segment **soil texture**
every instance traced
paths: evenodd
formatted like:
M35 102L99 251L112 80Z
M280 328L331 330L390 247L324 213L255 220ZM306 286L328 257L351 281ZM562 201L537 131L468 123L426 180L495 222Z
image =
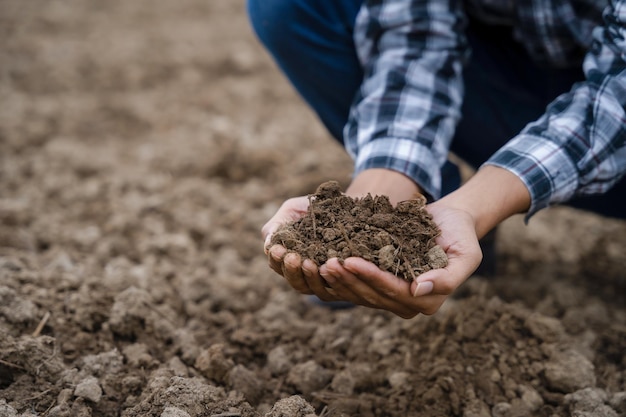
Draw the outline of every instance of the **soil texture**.
M306 213L301 219L284 225L272 235L270 244L280 244L304 258L312 259L318 266L335 257L341 260L351 257L361 257L376 264L382 270L391 272L408 281L414 280L416 276L432 269L441 268L447 266L447 257L442 248L434 242L440 231L425 208L426 200L422 197L417 199L404 201L393 207L387 196L368 196L355 199L343 194L338 181L329 181L320 185L314 194L309 196L310 203Z
M626 407L626 223L562 207L544 210L525 225L521 215L510 219L497 229L498 268L495 278L471 277L434 315L405 320L383 311L361 308L335 311L307 301L267 266L260 229L287 198L314 193L318 185L334 179L345 189L352 173L350 159L291 88L252 33L243 0L40 0L24 1L0 0L0 416L245 417L385 417L408 416L507 417L624 416Z

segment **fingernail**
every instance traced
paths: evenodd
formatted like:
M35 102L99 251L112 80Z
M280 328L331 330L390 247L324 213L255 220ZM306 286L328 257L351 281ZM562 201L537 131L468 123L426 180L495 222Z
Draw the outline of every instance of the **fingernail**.
M266 238L265 237L264 248L266 254L269 252L271 240L271 235L268 234Z
M429 294L433 291L433 283L430 281L425 281L417 284L416 288L413 294L414 298L415 297L421 296Z
M329 284L332 284L336 282L336 277L330 274L326 268L322 268L324 269L320 269L320 274L325 281Z
M280 256L274 252L271 252L271 250L269 251L270 255L274 261L280 262L282 260Z

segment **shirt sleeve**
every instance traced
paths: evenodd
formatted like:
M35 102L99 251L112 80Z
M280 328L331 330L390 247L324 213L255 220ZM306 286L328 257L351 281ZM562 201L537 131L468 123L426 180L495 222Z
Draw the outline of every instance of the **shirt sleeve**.
M579 196L605 193L626 174L626 1L616 1L604 11L604 25L595 29L593 43L585 58L583 66L585 81L577 84L567 93L560 96L548 107L546 113L538 120L530 124L517 136L496 153L486 164L495 165L507 169L520 177L530 191L532 202L527 219L541 209L553 204L565 202Z
M364 69L364 79L352 105L344 133L344 140L347 150L355 161L355 174L369 168L383 168L395 170L411 178L430 196L436 199L441 195L441 167L447 158L449 146L459 119L463 93L462 68L468 52L467 43L463 33L466 22L458 0L405 0L401 1L365 0L355 23L354 38L359 58Z

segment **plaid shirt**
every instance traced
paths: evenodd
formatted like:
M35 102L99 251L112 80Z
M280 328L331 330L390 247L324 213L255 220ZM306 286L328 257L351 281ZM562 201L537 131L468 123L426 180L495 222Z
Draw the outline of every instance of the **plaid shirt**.
M553 101L543 116L525 128L486 162L509 170L519 176L529 189L532 200L529 216L549 205L567 201L577 196L607 192L626 172L626 0L525 0L366 0L357 18L354 37L365 74L364 81L352 107L344 135L347 150L355 160L355 173L370 168L386 168L396 170L410 177L435 199L441 196L441 167L447 158L449 146L459 119L463 95L462 68L468 54L467 40L463 34L467 12L484 21L512 25L515 38L524 44L533 59L558 67L582 64L586 80Z

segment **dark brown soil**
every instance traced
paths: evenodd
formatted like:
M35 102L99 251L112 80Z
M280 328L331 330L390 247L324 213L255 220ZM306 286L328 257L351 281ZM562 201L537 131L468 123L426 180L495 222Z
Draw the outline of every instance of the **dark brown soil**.
M560 207L541 212L526 226L520 216L508 220L497 231L499 266L495 278L471 277L434 316L403 320L387 312L363 308L335 312L308 302L268 267L260 229L286 198L313 193L318 185L334 178L345 188L351 175L351 162L277 70L250 31L243 0L30 0L0 0L0 416L209 417L213 416L270 417L375 417L424 416L428 417L615 416L626 415L626 223Z
M400 202L396 207L392 206L387 196L368 196L355 199L342 194L340 184L335 181L329 181L320 185L314 194L309 197L310 202L306 215L296 221L283 226L272 235L271 244L280 244L292 251L321 265L331 258L345 259L349 257L360 257L372 262L383 270L391 272L408 281L412 281L417 276L432 269L441 268L447 265L446 253L435 242L435 238L441 233L425 208L426 200L422 198Z

